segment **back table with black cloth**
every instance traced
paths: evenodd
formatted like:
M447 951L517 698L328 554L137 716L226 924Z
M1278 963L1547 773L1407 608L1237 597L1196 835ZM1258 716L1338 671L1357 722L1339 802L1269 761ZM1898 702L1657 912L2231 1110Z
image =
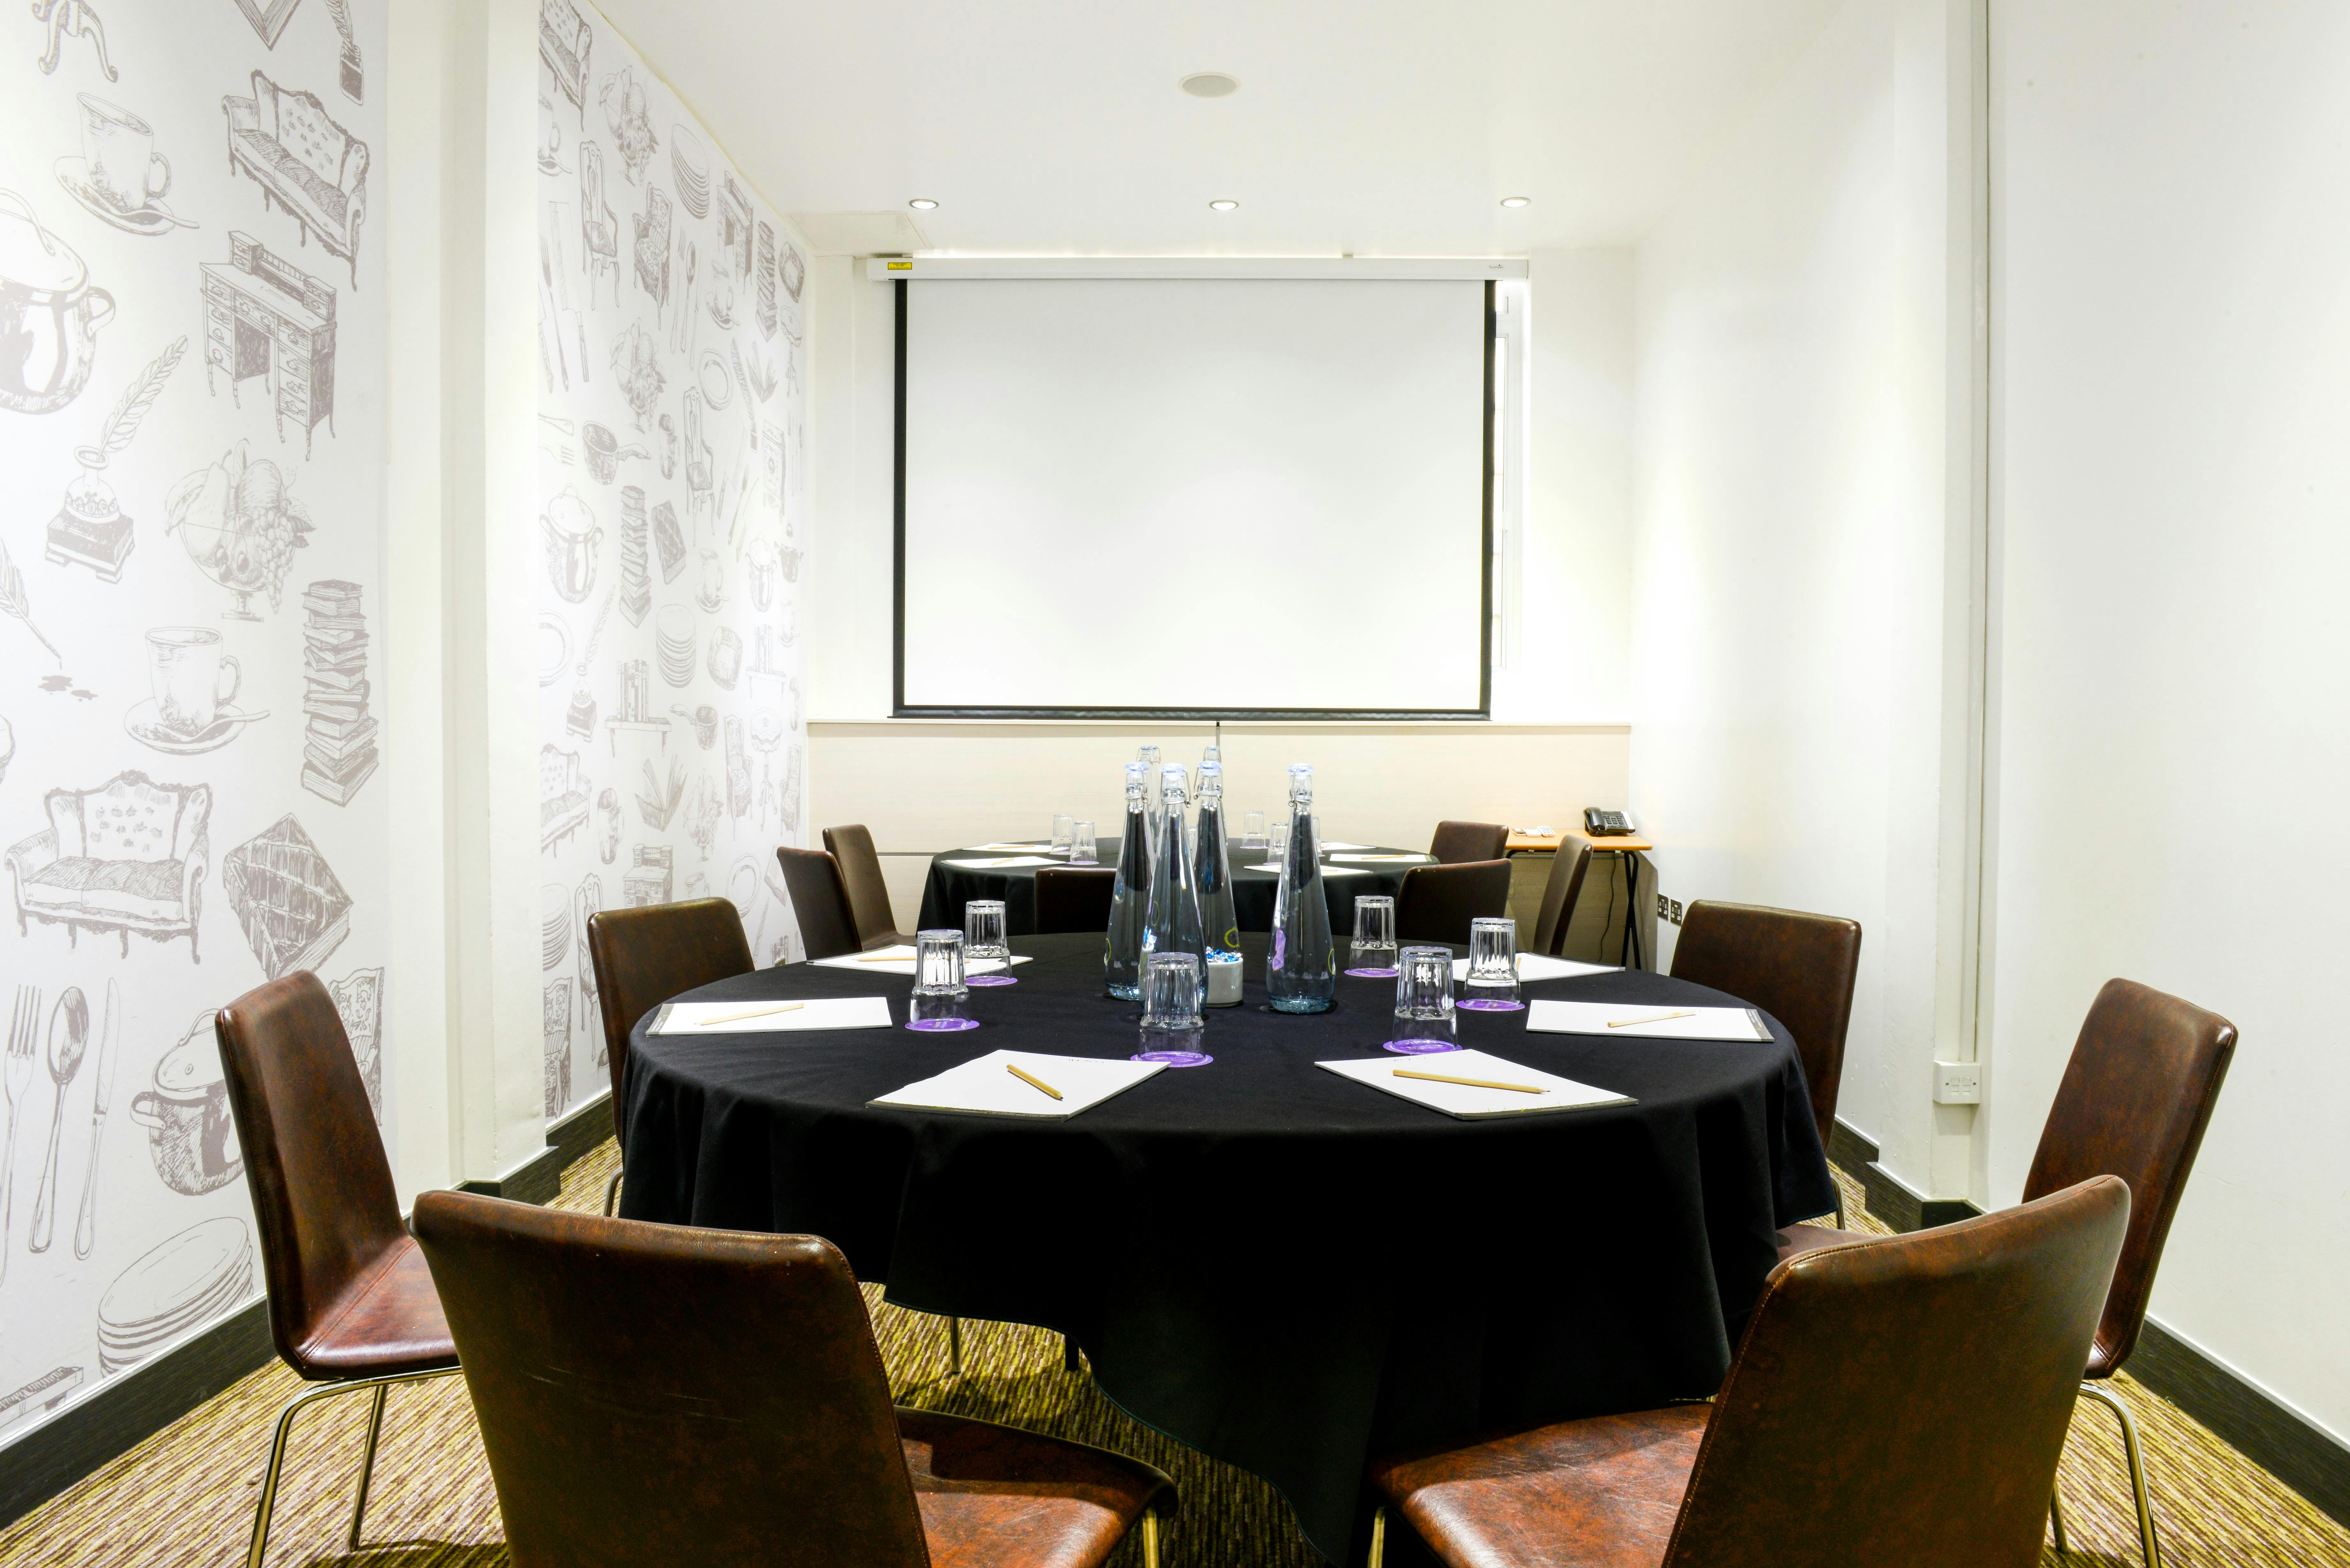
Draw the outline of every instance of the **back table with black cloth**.
M1808 1109L1800 1058L1783 1029L1765 1045L1527 1033L1523 1013L1461 1015L1461 1043L1638 1098L1635 1106L1479 1121L1460 1121L1317 1069L1315 1061L1374 1055L1390 1032L1393 981L1341 979L1334 1012L1303 1018L1264 1009L1262 938L1245 935L1247 1000L1209 1015L1207 1067L1170 1071L1065 1122L874 1108L868 1100L996 1048L1121 1058L1137 1050L1135 1007L1102 996L1099 936L1015 939L1020 984L971 992L980 1028L947 1036L880 1030L682 1038L636 1032L627 1085L625 1217L827 1237L896 1303L934 1314L1038 1324L1074 1335L1105 1393L1134 1417L1280 1488L1315 1546L1337 1560L1369 1515L1359 1484L1370 1455L1465 1441L1493 1428L1631 1409L1712 1392L1775 1254L1778 1226L1833 1208L1833 1186ZM689 994L708 1001L885 994L902 1023L910 980L797 964L728 979ZM1527 994L1652 1005L1725 1002L1719 993L1649 972L1624 971L1528 985Z
M1038 853L973 848L946 851L932 857L917 924L922 929L962 929L964 902L979 898L1003 900L1009 935L1035 934L1035 867L975 868L952 862L1036 857ZM1341 863L1342 874L1331 875L1333 865L1325 859L1325 894L1334 933L1343 944L1353 929L1354 898L1358 895L1397 896L1406 874L1416 865L1428 863L1428 857L1413 851L1376 847L1354 853L1411 857L1352 865ZM1257 867L1270 863L1271 850L1261 848L1230 850L1237 927L1243 931L1270 933L1278 877ZM1097 864L1115 870L1121 840L1108 837L1097 840Z

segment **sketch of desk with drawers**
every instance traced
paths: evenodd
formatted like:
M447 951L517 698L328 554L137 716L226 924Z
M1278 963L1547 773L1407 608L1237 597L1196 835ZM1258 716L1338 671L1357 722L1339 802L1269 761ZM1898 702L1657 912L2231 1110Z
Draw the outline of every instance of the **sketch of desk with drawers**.
M333 435L336 300L334 287L269 252L249 234L231 232L232 263L203 265L203 291L207 324L207 385L215 396L219 373L229 377L233 398L241 408L240 383L255 376L269 377L280 439L284 440L288 418L304 432L307 457L317 423L326 420Z

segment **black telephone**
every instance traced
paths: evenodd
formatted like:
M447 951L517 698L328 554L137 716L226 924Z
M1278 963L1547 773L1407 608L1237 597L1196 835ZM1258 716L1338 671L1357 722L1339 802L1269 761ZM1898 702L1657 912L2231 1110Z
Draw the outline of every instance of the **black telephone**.
M1594 836L1632 836L1636 831L1628 815L1623 812L1586 807L1584 812L1586 835Z

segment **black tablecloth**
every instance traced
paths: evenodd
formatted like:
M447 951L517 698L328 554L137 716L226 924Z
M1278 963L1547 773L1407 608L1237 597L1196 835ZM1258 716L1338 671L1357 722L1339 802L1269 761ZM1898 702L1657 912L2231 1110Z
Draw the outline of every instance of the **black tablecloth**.
M1831 1210L1834 1189L1809 1113L1800 1059L1783 1029L1768 1045L1530 1034L1523 1012L1461 1016L1461 1043L1638 1098L1635 1106L1461 1122L1317 1069L1315 1060L1373 1055L1390 1032L1392 981L1341 980L1337 1009L1317 1017L1275 1014L1263 1007L1263 939L1248 938L1247 1002L1209 1014L1209 1066L1166 1072L1084 1114L1058 1123L875 1108L867 1100L998 1047L1117 1058L1137 1050L1136 1008L1102 995L1098 937L1021 938L1020 984L971 992L980 1028L944 1035L875 1030L681 1039L636 1033L627 1081L623 1214L635 1219L827 1237L896 1303L928 1313L1038 1324L1074 1335L1105 1393L1136 1417L1278 1486L1316 1548L1336 1560L1367 1515L1357 1493L1366 1459L1395 1449L1459 1441L1492 1427L1637 1408L1713 1391L1774 1253L1774 1226ZM741 976L689 994L702 1001L884 994L902 1024L910 980L802 964ZM1646 1004L1724 1002L1718 993L1650 972L1625 971L1529 986L1529 993Z
M1014 857L1012 851L961 848L932 857L918 921L919 929L962 929L964 902L978 898L1004 901L1007 932L1013 935L1035 934L1035 867L976 869L946 864L951 860ZM1411 863L1390 861L1359 866L1363 875L1329 876L1331 866L1326 856L1324 888L1333 929L1343 940L1353 929L1354 898L1359 895L1396 895L1412 865L1430 863L1424 855ZM1269 849L1230 850L1237 926L1241 931L1271 932L1278 874L1256 868L1270 860ZM1116 868L1120 839L1097 840L1098 865ZM1374 847L1347 853L1402 855L1412 851Z

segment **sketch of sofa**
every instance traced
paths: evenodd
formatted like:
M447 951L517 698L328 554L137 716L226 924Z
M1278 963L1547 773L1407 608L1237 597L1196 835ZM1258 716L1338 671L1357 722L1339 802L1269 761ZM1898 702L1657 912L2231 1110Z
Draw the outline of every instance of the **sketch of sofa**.
M251 73L253 97L224 96L231 172L242 170L262 186L265 208L275 202L298 220L305 245L314 231L327 250L348 260L356 290L356 254L365 216L365 180L369 162L369 149L328 115L316 94L283 88L257 68Z
M640 287L657 301L657 325L662 320L670 292L671 204L667 193L649 183L645 191L646 210L633 220L635 238L635 273Z
M208 822L213 794L208 785L159 784L139 772L130 770L95 790L50 790L44 798L49 826L9 848L5 858L12 875L20 935L28 934L30 919L67 926L71 947L82 928L119 934L126 958L131 931L161 942L183 935L191 941L191 959L197 963L201 884L209 864Z
M579 753L561 751L550 744L541 745L540 775L543 852L557 848L571 834L586 826L590 815L590 791L581 775Z
M557 87L579 109L581 128L584 131L584 100L592 36L589 26L568 0L541 0L539 51Z

